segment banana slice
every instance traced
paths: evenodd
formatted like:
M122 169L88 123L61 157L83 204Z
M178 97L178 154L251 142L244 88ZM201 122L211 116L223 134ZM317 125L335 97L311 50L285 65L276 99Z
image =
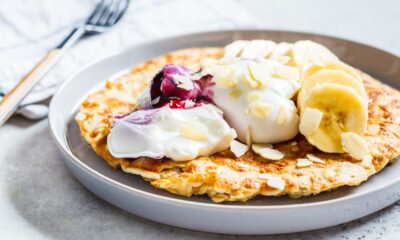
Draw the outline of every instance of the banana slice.
M336 70L341 70L350 75L361 82L362 80L360 76L356 70L352 67L342 62L338 61L335 61L331 62L326 62L322 65L313 65L308 68L303 72L301 77L301 81L321 70L325 69Z
M301 90L298 95L297 104L298 108L302 111L303 104L306 97L312 89L316 86L328 83L333 83L349 87L356 91L358 95L362 98L364 102L367 102L367 95L363 83L347 73L341 70L337 70L323 69L310 76L304 80L302 86Z
M305 136L310 144L315 146L322 151L332 153L340 153L344 152L342 145L342 141L341 134L347 132L352 132L360 136L362 136L366 129L368 116L367 105L355 90L347 86L330 83L324 83L326 84L316 86L310 91L307 98L304 102L304 108L310 108L315 109L323 113L322 119L315 130ZM304 122L299 124L301 125L306 126L308 123ZM301 118L303 121L311 118ZM310 126L314 128L316 126ZM315 124L311 122L310 124Z
M311 65L324 65L325 62L340 61L330 50L323 46L317 43L307 40L303 41L299 41L294 44L290 54L291 60L291 65L298 66L304 69Z

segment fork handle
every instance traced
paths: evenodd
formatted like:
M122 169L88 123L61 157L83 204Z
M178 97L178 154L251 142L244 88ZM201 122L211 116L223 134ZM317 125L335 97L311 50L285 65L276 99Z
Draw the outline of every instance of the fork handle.
M83 36L86 30L84 25L73 29L67 37L55 48L49 51L35 67L19 81L17 85L3 97L0 101L0 127L8 120L18 107L20 103L23 99L33 88L58 61L71 46L79 39Z
M0 126L4 124L7 120L14 112L17 108L22 100L32 89L40 80L47 72L51 67L58 59L61 55L62 50L57 48L49 51L35 67L27 74L21 79L17 85L0 100Z

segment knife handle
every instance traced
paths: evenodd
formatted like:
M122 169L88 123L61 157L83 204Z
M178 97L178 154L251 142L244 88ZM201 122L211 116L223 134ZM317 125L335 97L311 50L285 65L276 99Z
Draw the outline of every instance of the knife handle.
M0 127L8 120L18 107L20 103L23 99L43 77L57 61L61 56L62 49L55 48L49 51L33 69L21 79L17 85L3 97L0 101Z

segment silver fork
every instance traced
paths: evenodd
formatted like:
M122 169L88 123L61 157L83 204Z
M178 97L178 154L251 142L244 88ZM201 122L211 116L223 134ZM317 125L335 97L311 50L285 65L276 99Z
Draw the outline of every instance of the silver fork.
M0 126L2 126L10 117L15 111L23 99L46 74L61 58L71 46L83 37L91 35L95 33L101 33L113 26L120 20L129 4L129 0L103 0L97 4L94 10L85 22L73 29L67 37L56 47L50 50L34 68L26 75L22 78L16 86L1 99L0 104Z

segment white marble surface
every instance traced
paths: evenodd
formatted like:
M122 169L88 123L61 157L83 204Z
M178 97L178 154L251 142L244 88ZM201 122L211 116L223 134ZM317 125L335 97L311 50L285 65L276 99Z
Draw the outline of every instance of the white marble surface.
M226 236L189 231L154 223L124 212L102 201L88 191L68 172L49 135L47 120L35 122L18 117L13 117L10 122L0 129L0 229L0 239L253 239L398 239L400 228L400 202L374 214L356 221L327 229L287 235L255 237L237 236ZM194 31L222 28L230 28L254 25L275 29L284 29L323 33L352 39L374 45L400 55L400 18L398 14L399 1L367 1L363 0L319 1L274 0L268 1L246 0L226 1L222 4L211 0L204 7L203 2L191 0L153 1L132 0L133 4L131 12L125 23L108 34L83 42L75 48L59 67L49 77L49 81L60 79L74 70L69 63L76 67L91 60L94 56L89 54L80 55L81 51L87 50L94 51L96 44L108 43L122 46L151 39L189 31L189 26ZM63 9L76 9L77 19L69 19L65 11L52 11L60 7L56 2L47 0L27 1L20 0L14 1L0 0L0 81L4 81L4 76L17 79L22 73L21 66L28 69L33 60L43 53L44 49L58 40L69 24L82 17L93 2L64 1ZM198 8L211 8L215 10L206 14L208 21L202 21L201 11L194 11L194 15L181 12L165 23L160 16L176 6L198 6ZM155 25L161 23L166 25L163 32ZM155 15L155 19L145 13L146 9ZM14 21L17 18L21 19L16 29ZM119 42L111 35L118 35ZM175 20L179 27L173 28ZM105 49L101 54L106 54L109 49ZM65 27L57 31L59 25ZM125 29L129 29L130 33L125 33Z

